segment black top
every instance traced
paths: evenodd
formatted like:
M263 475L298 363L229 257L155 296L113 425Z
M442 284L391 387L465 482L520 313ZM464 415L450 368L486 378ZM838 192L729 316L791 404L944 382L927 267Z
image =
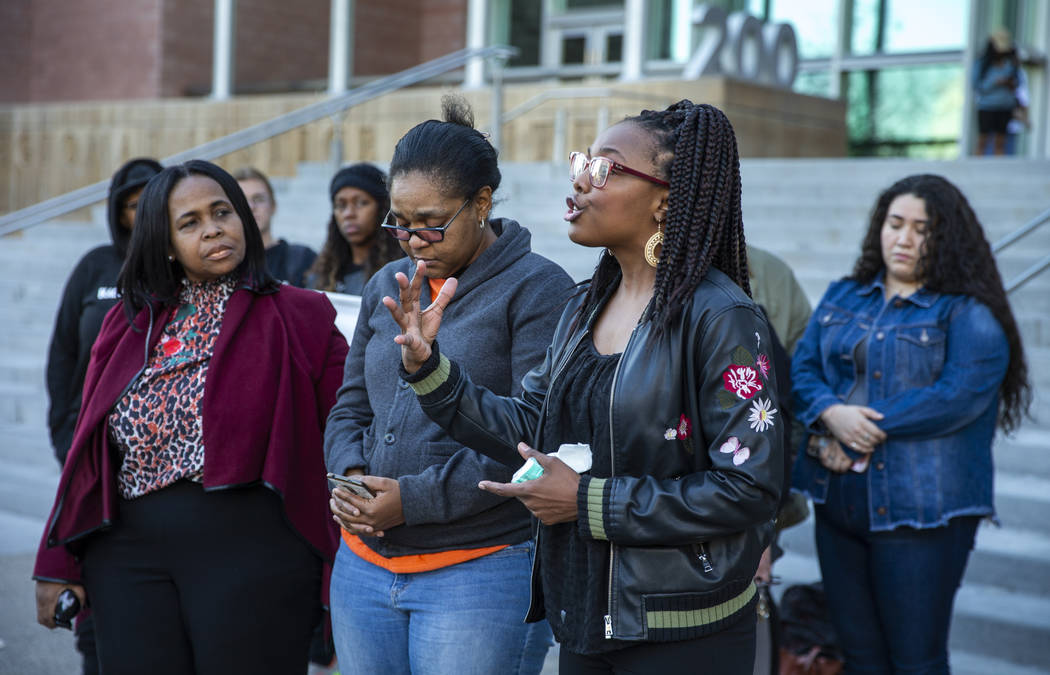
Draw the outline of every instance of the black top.
M306 273L318 255L308 247L296 244L290 244L281 238L277 243L266 249L265 254L267 269L277 279L298 287L306 287L305 280Z
M547 618L562 648L580 654L597 653L622 648L632 643L604 638L604 616L607 610L606 586L608 582L609 542L579 536L577 522L543 527L539 540L540 570ZM600 355L590 339L584 339L582 344L548 391L548 415L542 438L542 451L553 452L563 443L584 443L590 445L592 452L591 476L610 477L611 470L609 402L613 376L621 354Z
M124 258L115 245L105 245L93 249L80 260L67 281L57 313L49 350L46 372L47 388L50 401L48 423L56 458L63 463L71 445L75 424L81 405L81 394L93 344L101 328L105 315L118 301L116 283Z

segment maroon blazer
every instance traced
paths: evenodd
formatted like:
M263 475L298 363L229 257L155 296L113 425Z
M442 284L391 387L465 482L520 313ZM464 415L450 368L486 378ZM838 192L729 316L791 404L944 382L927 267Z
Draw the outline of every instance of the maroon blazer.
M206 490L261 484L275 491L282 498L284 510L294 530L327 562L333 562L339 534L328 508L329 495L323 453L324 426L341 381L348 343L334 325L335 310L323 294L284 285L274 292L263 294L241 287L231 295L207 371L203 400L202 434L205 449L203 483ZM94 345L84 385L83 402L71 447L37 555L34 579L81 583L80 563L77 557L83 540L118 522L117 462L106 431L108 413L131 382L140 374L174 308L144 309L130 326L119 303L108 313Z

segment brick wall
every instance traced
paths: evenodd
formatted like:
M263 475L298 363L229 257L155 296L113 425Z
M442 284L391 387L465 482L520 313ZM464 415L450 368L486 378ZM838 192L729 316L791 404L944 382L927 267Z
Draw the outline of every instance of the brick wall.
M430 60L463 48L466 44L467 0L422 0L422 32L418 57L419 62Z
M214 0L0 0L0 102L31 102L141 99L207 95L211 87ZM324 81L327 77L330 0L237 0L234 90L281 91L305 81ZM354 75L387 75L462 48L465 43L467 0L358 0L355 4Z
M30 0L29 5L30 20L29 31L28 101L59 101L139 98L156 96L159 53L157 35L159 0L76 0Z
M373 1L363 0L355 3L354 33L355 37L353 71L354 75L373 75L390 74L420 64L419 47L422 33L425 29L423 23L423 15L419 8L424 0L393 0Z
M30 0L3 0L0 4L0 103L27 101L29 96L30 35L31 21L31 9Z
M307 80L326 80L328 71L330 0L297 0L293 2L277 0L236 0L236 52L234 86L289 83Z

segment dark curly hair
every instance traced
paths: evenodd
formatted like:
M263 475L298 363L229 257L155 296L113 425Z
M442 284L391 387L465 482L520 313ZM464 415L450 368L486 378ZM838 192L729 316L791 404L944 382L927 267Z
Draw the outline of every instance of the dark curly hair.
M999 425L1007 432L1016 429L1029 408L1032 396L1026 361L1019 330L1011 309L994 256L977 216L961 191L941 175L920 174L906 177L896 182L879 196L871 213L869 226L861 247L861 253L849 278L866 285L884 274L885 268L881 246L881 233L890 204L900 195L912 195L924 201L928 221L926 237L915 272L925 288L940 293L968 295L985 305L997 320L1005 333L1009 344L1010 360L1006 375L1000 386Z
M623 120L637 125L650 134L653 140L653 160L659 175L670 183L667 214L663 228L664 238L657 267L653 300L647 316L655 321L659 332L666 328L695 290L712 266L726 274L751 296L741 206L741 184L737 143L732 126L725 114L713 106L682 100L661 111L643 110L640 115ZM584 311L594 306L620 278L620 268L614 257L607 252L602 254L583 304Z
M275 291L281 285L268 272L265 261L265 250L260 232L249 205L236 179L218 165L202 160L191 160L186 163L165 168L148 181L139 199L135 223L124 264L118 277L117 288L129 323L144 306L157 302L172 306L176 305L185 273L180 263L168 260L168 253L171 245L169 199L174 187L184 179L196 175L212 179L222 188L242 224L246 250L245 258L235 270L245 284L259 292Z

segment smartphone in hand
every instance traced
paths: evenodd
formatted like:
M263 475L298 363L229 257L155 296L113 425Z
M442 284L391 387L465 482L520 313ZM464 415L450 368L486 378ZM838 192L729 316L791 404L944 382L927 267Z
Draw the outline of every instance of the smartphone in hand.
M375 497L376 493L357 477L340 475L329 472L327 475L328 480L336 484L347 489L355 495L367 499L371 499Z
M56 626L72 630L72 620L81 609L81 605L79 600L73 591L67 588L60 593L58 597L54 613L54 621Z

